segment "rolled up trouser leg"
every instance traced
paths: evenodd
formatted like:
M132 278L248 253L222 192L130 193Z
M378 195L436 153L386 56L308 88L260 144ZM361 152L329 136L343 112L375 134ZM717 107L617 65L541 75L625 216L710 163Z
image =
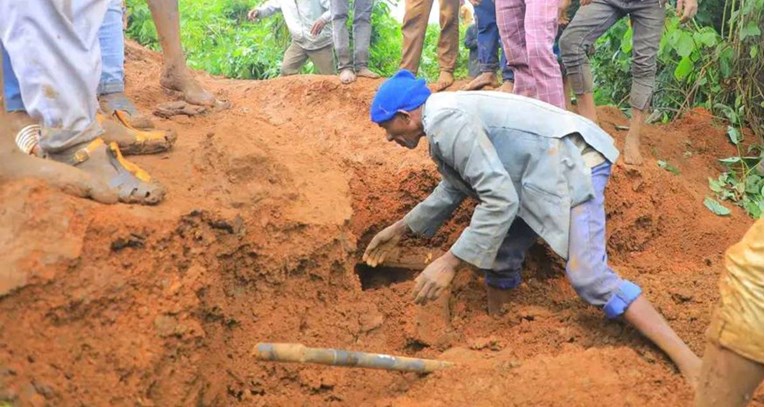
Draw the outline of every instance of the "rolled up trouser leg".
M592 180L595 194L593 198L571 209L571 220L569 242L569 256L566 266L566 274L574 289L581 298L590 304L602 307L608 318L614 318L623 314L629 306L641 294L641 289L632 282L622 279L608 266L605 239L605 229L606 223L604 205L604 190L610 176L611 164L607 162L592 169Z
M656 62L658 49L663 31L666 13L663 6L657 3L649 1L634 1L628 3L629 11L633 30L632 81L630 100L630 106L641 111L648 108L653 94L656 78Z
M517 287L521 282L521 271L526 252L533 244L537 238L537 234L520 218L516 218L509 230L497 253L492 269L488 270L484 270L486 284L498 289L511 289Z
M0 2L0 39L7 51L19 82L23 102L29 115L41 121L43 128L40 145L45 151L56 152L68 149L93 139L102 132L95 119L97 108L96 92L101 72L101 59L97 33L103 19L107 4L105 0L73 0L69 2L53 2L46 0L28 0L23 2L9 1ZM30 44L34 44L35 52L30 52Z
M561 35L559 42L561 55L572 89L576 95L593 92L593 83L592 74L587 55L587 51L591 44L627 13L614 2L609 0L594 0L591 4L579 9L571 22Z
M739 355L759 363L763 363L763 270L765 266L763 256L763 219L760 219L749 229L742 240L727 250L725 260L726 269L720 278L720 300L707 333L709 338Z
M499 31L496 22L496 13L495 2L492 0L484 0L474 7L477 31L478 53L478 58L480 65L481 72L496 72L499 67L498 54L497 55L499 40Z
M108 8L98 33L101 50L102 60L102 71L98 88L98 95L113 93L124 92L124 44L122 0L108 0Z

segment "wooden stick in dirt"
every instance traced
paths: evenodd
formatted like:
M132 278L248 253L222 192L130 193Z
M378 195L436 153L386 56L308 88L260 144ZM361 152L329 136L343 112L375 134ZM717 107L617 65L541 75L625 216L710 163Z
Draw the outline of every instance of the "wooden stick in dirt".
M257 359L267 361L302 363L311 363L338 366L371 368L378 369L427 373L453 366L451 362L427 359L413 358L372 353L350 351L328 348L311 348L295 343L260 343L255 346L252 353Z

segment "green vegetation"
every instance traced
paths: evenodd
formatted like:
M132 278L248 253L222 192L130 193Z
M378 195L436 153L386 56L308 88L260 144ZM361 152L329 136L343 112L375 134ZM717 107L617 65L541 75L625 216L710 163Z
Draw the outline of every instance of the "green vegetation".
M657 88L653 102L655 119L667 122L676 118L690 107L702 106L727 123L729 140L737 147L738 155L720 160L726 171L717 179L709 182L716 198L743 207L752 217L761 217L763 209L762 139L763 135L763 0L703 0L695 20L681 25L671 6L667 5L667 19L658 54ZM283 53L291 41L280 13L257 23L246 21L247 11L263 0L186 0L180 2L182 38L191 67L232 78L263 79L277 77ZM629 114L628 103L631 81L632 30L627 19L623 19L597 41L591 63L595 77L596 103L617 105ZM398 70L402 41L400 25L390 14L391 4L385 0L376 2L372 17L373 29L369 66L386 77ZM153 49L158 49L157 34L144 0L128 0L128 36ZM420 75L431 81L437 78L439 71L436 52L439 28L432 24L427 31ZM466 77L467 51L461 44L456 78ZM662 161L660 166L674 173L675 167ZM307 73L314 71L310 63L303 70ZM464 39L464 26L460 37Z

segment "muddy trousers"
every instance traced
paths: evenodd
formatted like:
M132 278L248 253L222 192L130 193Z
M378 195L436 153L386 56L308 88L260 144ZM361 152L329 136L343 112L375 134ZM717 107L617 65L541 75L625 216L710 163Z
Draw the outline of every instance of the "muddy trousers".
M353 57L351 54L349 33L347 23L350 0L330 0L330 6L332 19L333 41L338 60L338 70L353 68L357 71L368 66L369 58L369 49L371 37L371 17L375 0L354 0L353 39Z
M31 117L41 122L42 130L40 145L46 152L58 152L92 140L101 134L102 130L95 119L98 106L96 95L101 73L101 57L98 33L109 3L105 0L73 0L68 2L43 0L0 1L0 41L7 52L12 69L19 81L19 89L23 103Z
M641 294L641 289L633 283L619 277L607 263L605 232L606 222L604 204L604 191L611 173L611 164L606 162L592 169L592 181L595 193L593 198L571 209L571 220L569 240L569 256L566 266L566 276L579 296L588 303L602 308L608 318L614 318L623 314L629 306ZM500 248L491 270L485 270L486 284L501 289L511 289L517 287L521 281L520 272L526 252L537 239L536 233L520 218L516 218Z
M656 63L657 53L663 31L666 10L657 1L645 0L595 0L590 4L580 8L569 25L564 31L559 41L562 59L567 72L567 77L575 94L593 93L593 78L586 51L606 31L625 15L629 15L633 31L632 68L632 85L630 99L630 106L642 111L648 108L655 85Z
M98 95L120 92L124 92L124 37L122 25L123 13L122 0L109 0L109 5L98 35L102 58L102 71L98 91ZM6 101L6 111L10 112L17 111L25 111L25 107L22 99L18 80L14 72L7 52L3 51L2 59L4 75L4 93Z
M424 43L430 13L434 0L406 0L406 8L402 28L403 40L401 68L408 70L416 75L418 71ZM459 28L458 24L459 14L459 0L439 0L440 10L440 24L441 30L438 45L438 60L441 71L453 73L457 62L459 42Z
M281 75L286 76L298 74L305 62L309 59L313 62L318 74L323 75L331 75L335 73L335 68L333 51L333 47L331 44L316 50L305 50L293 41L285 52L281 69Z

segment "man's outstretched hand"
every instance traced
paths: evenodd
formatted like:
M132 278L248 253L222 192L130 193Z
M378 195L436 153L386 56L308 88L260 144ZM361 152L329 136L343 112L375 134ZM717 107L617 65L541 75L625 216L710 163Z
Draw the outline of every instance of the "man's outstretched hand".
M387 227L377 234L368 245L362 258L365 263L372 267L376 267L377 265L381 264L397 245L407 229L407 227L403 220L399 221Z
M698 5L697 0L677 0L677 5L676 12L679 17L680 15L680 22L683 23L693 18L696 14L698 9Z
M456 273L456 272L462 261L449 251L428 265L423 271L415 280L415 285L412 293L415 303L420 304L425 304L438 298L446 288L448 288Z

